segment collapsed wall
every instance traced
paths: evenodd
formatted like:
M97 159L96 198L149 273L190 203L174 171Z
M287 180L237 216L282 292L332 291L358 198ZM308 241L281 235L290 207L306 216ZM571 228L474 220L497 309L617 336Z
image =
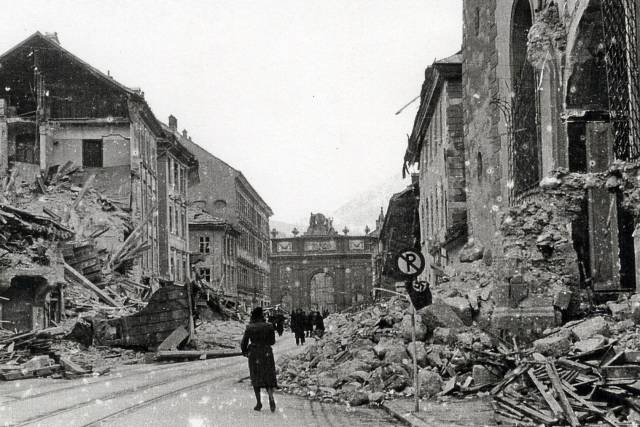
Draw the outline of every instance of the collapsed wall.
M539 191L515 203L498 217L501 253L494 255L491 267L498 281L494 286L491 302L495 305L491 319L491 328L505 336L518 336L533 339L547 329L588 311L594 297L593 286L587 266L583 265L580 252L584 250L584 236L577 232L581 223L589 220L585 207L589 200L589 192L606 190L607 194L612 194L608 227L617 227L610 219L617 205L629 212L636 224L640 214L639 165L616 162L604 173L570 173L563 169L556 170L541 182ZM616 297L615 293L611 294L599 293L606 298ZM621 256L634 257L633 253L626 253ZM611 268L620 270L619 262Z

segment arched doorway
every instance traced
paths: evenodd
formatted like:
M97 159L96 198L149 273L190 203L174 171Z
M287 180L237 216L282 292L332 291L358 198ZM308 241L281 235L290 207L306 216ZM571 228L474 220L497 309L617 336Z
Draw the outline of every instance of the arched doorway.
M324 272L320 272L312 275L310 282L310 299L311 309L315 309L321 312L325 310L332 312L336 311L334 280L330 274Z
M540 169L539 131L537 121L537 104L536 73L534 68L527 59L527 40L533 16L529 0L517 0L513 12L513 17L510 37L511 47L511 85L512 89L511 112L511 127L514 192L517 195L536 186L540 180Z

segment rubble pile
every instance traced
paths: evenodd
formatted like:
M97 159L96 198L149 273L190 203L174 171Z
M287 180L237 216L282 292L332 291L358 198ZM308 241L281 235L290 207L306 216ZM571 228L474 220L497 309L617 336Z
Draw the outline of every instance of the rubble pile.
M41 330L15 334L9 334L5 331L0 338L0 380L8 381L38 377L66 378L70 379L85 376L93 376L105 374L114 366L138 363L144 361L144 354L134 350L104 347L87 346L76 341L77 335L75 321L67 321L64 325Z
M415 351L419 367L420 396L430 398L451 393L456 389L463 393L474 392L487 386L490 379L499 376L509 368L503 360L508 351L503 344L504 354L495 351L495 339L475 326L466 326L452 307L439 299L416 314L416 346L411 343L411 317L408 313L408 302L401 298L396 297L352 314L332 314L326 319L327 331L323 338L309 345L304 351L295 357L282 356L277 362L279 373L279 383L286 392L328 401L347 402L351 405L381 402L385 399L414 395L412 357Z
M540 338L527 346L515 340L506 342L474 325L466 326L453 308L440 299L416 313L416 346L411 341L411 322L406 300L396 297L355 313L330 315L326 320L327 332L323 338L312 343L296 356L282 356L277 361L279 384L287 392L313 399L346 403L350 405L377 404L389 399L414 396L412 356L415 352L419 368L420 398L441 400L470 395L491 395L496 414L508 423L558 425L581 425L594 421L603 421L611 425L636 420L640 410L635 400L640 394L640 332L636 322L640 322L640 294L629 298L595 307L594 315L545 330Z
M139 234L151 215L134 230L126 203L108 199L105 195L92 187L95 176L89 175L70 161L60 167L52 167L45 176L37 176L35 181L25 181L13 174L2 183L0 194L0 208L5 215L15 217L16 228L4 228L0 240L0 247L10 252L2 257L3 266L8 268L23 263L48 264L49 253L61 254L64 262L77 271L87 280L102 290L115 304L104 304L104 299L82 286L71 286L67 288L66 315L94 313L98 311L108 317L120 316L136 312L143 304L143 298L151 293L152 287L135 280L130 269L132 260L141 255L146 248L139 238ZM65 273L65 279L72 285L78 285L77 280ZM82 182L82 186L76 186L75 182ZM6 235L11 230L11 236Z
M63 375L67 377L100 372L115 364L136 363L142 359L140 352L110 347L92 347L93 322L125 317L141 310L154 289L153 284L144 284L134 278L136 272L131 269L132 261L146 249L140 239L140 231L152 217L151 215L134 229L126 203L111 200L91 186L95 175L89 175L70 161L63 166L50 168L46 176L37 175L35 180L24 180L14 170L11 175L0 181L0 277L7 287L14 276L46 277L49 288L60 289L55 296L57 314L48 319L55 327L42 330L24 331L25 325L16 328L9 322L0 323L0 379L15 379L33 376ZM11 300L0 295L0 301Z
M640 378L640 337L636 323L640 318L640 296L635 295L629 300L607 304L609 310L599 307L603 314L567 323L561 327L546 331L546 336L535 341L532 348L518 354L515 365L491 391L495 413L502 421L510 424L579 425L600 422L613 426L640 421L640 407L636 402L640 392L638 385Z
M222 321L224 320L205 321L196 327L195 331L195 335L191 342L191 346L199 350L213 350L238 349L241 340L245 330L246 324L239 321L232 320Z

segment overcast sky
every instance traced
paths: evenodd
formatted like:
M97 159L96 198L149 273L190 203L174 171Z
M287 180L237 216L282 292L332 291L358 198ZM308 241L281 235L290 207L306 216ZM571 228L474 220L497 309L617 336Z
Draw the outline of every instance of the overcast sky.
M164 122L169 114L177 116L179 129L186 128L195 141L243 172L275 212L274 219L297 222L311 211L331 212L352 197L385 178L398 174L418 103L397 117L394 113L419 93L426 67L436 58L448 56L461 48L461 0L366 0L190 1L186 0L124 1L20 1L5 10L0 48L3 52L34 32L57 32L62 46L129 87L141 87L156 116Z

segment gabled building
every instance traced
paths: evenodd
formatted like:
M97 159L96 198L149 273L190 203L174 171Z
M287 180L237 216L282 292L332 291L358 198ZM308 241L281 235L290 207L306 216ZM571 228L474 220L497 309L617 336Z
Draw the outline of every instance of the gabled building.
M237 170L204 149L187 137L186 147L198 158L200 169L200 181L190 189L190 202L202 202L202 208L215 217L223 219L239 231L236 258L237 264L235 276L230 279L235 281L239 302L247 306L254 305L270 305L269 226L269 218L273 213L271 209L249 182L241 171Z
M462 54L458 53L447 58L435 61L425 72L425 79L422 87L420 107L416 115L413 129L405 155L405 164L413 166L417 163L419 170L419 189L420 247L427 263L422 277L434 285L444 268L456 259L458 253L466 241L467 235L467 214L465 185L465 156L463 140L462 71Z
M129 208L134 228L146 221L142 231L142 240L148 244L148 249L133 267L138 276L148 278L157 277L160 270L158 218L154 213L158 207L158 179L157 158L158 142L163 136L162 129L145 100L142 91L128 88L91 66L62 47L56 34L48 35L37 32L0 56L0 85L3 89L0 101L0 177L12 170L17 177L31 182L36 175L62 166L69 161L82 167L84 172L76 175L79 186L91 175L96 174L92 186L106 196ZM120 244L125 236L113 236L113 248Z

